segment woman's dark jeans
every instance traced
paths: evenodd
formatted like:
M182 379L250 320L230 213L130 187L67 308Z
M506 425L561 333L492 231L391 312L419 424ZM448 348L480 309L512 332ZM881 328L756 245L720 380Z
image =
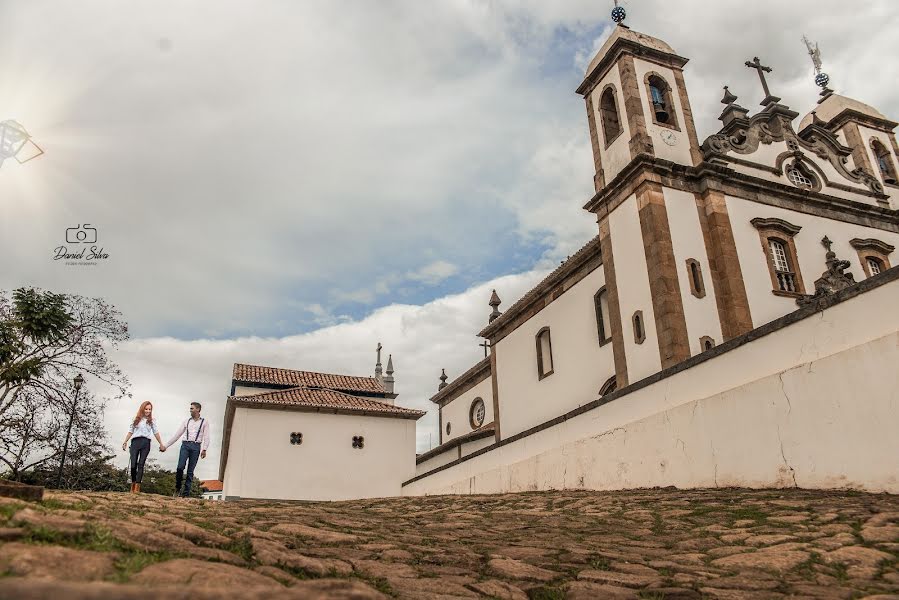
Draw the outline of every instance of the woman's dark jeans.
M150 450L151 442L149 438L143 437L131 438L130 453L130 467L131 479L133 483L141 483L145 464Z

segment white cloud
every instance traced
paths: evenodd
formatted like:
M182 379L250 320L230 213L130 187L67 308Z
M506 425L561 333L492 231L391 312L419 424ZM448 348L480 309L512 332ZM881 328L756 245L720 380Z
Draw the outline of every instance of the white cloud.
M459 268L455 265L446 261L438 260L422 267L418 271L407 273L406 278L413 281L419 281L426 285L432 286L440 283L459 272Z

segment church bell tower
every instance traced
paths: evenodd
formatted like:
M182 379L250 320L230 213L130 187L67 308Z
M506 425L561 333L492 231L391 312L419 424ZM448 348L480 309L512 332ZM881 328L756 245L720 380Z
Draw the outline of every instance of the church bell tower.
M576 91L585 98L595 167L594 185L597 192L611 182L638 156L643 154L693 167L701 161L699 145L683 75L683 67L689 60L681 57L666 43L658 39L632 30L623 24L624 8L616 6L611 18L619 23L587 68L585 78Z

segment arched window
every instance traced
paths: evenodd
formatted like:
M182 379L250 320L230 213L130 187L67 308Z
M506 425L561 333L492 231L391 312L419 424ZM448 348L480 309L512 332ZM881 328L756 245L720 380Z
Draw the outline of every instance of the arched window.
M849 241L852 247L856 249L863 269L867 277L872 277L883 272L891 267L889 256L895 249L895 247L880 240L876 239L860 239L856 238Z
M672 91L670 85L658 73L648 73L645 79L645 82L650 102L650 111L654 123L666 127L679 130L676 116L674 103L672 97Z
M795 278L795 274L791 265L786 243L782 240L774 238L769 238L768 243L771 261L775 271L780 291L791 292L796 292Z
M611 87L607 87L600 97L600 114L605 146L607 148L622 132L615 94L615 90Z
M544 327L536 335L537 364L538 370L538 379L542 379L552 374L554 370L550 334L550 328Z
M617 380L615 375L613 375L603 384L599 391L599 396L601 397L606 395L616 390L617 388Z
M892 158L888 150L879 140L873 139L871 142L872 149L876 157L884 182L889 184L896 185L899 181L897 181L897 177Z
M602 287L594 296L594 300L597 324L599 342L600 346L604 345L611 341L611 332L608 302L608 295L606 287Z
M711 337L707 336L703 336L700 340L700 344L703 352L710 350L715 347L715 342Z

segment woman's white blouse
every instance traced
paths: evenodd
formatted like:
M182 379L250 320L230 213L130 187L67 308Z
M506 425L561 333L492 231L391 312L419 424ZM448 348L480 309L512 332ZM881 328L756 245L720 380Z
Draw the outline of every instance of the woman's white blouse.
M153 424L148 424L146 418L141 418L140 422L135 426L132 424L129 428L129 432L131 432L133 438L141 437L145 437L152 440L152 435L157 433L157 428L154 420Z

